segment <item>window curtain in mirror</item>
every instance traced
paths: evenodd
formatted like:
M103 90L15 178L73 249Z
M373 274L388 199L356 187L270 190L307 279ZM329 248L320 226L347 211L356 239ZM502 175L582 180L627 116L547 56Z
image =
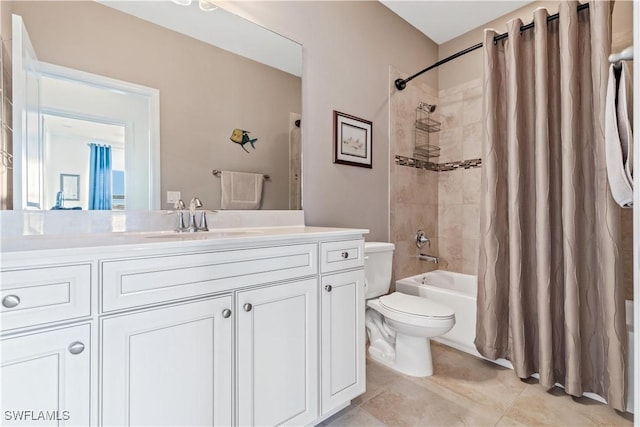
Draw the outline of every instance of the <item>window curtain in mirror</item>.
M559 382L569 395L580 396L585 392L594 392L605 398L613 408L624 411L626 400L626 336L624 291L621 278L619 211L610 194L605 166L604 115L613 2L594 1L587 10L577 11L578 2L561 2L558 20L547 23L547 10L535 10L535 30L520 32L521 20L508 23L509 38L494 43L495 32L486 29L484 41L484 116L486 125L483 146L480 254L479 258L476 345L481 354L491 359L505 358L511 361L518 377L525 378L539 372L541 385L549 389Z
M112 188L111 174L112 168L112 160L111 147L90 143L90 150L89 205L88 210L111 210Z

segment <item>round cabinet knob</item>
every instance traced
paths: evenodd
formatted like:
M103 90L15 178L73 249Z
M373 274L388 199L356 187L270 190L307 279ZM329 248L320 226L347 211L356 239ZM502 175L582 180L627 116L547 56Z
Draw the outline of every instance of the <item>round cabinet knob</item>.
M346 259L349 258L349 253L345 251L346 252L342 252L341 254L342 258Z
M70 344L68 348L69 352L72 354L77 355L83 352L85 348L85 345L81 342L75 342L71 344Z
M19 305L20 301L19 297L15 295L9 295L2 299L2 305L7 308L13 308Z
M222 312L223 319L224 318L228 318L230 317L232 313L230 309L224 309Z
M252 310L252 305L249 303L245 303L243 306L244 311L248 312Z
M325 289L327 292L331 292L332 290L332 286L330 285L325 285Z

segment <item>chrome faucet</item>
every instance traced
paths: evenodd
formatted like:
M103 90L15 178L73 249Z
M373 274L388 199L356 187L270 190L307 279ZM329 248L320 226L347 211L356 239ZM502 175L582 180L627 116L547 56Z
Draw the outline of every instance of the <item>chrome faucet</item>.
M174 208L177 209L177 225L175 229L176 232L187 232L208 231L206 215L206 211L201 211L200 220L199 225L196 225L196 216L197 208L201 208L203 205L198 196L191 199L189 206L189 226L185 225L185 220L184 215L186 207L184 201L180 200L174 203Z
M201 201L197 196L191 199L189 207L190 214L188 232L204 231L208 231L207 223L206 218L206 212L202 210L200 217L200 224L196 226L196 209L204 206Z
M417 259L424 260L438 264L439 262L439 258L436 256L431 255L427 254L420 253Z
M184 212L185 206L184 202L180 199L180 200L176 201L174 205L174 208L178 210L177 213L177 225L175 229L176 232L184 232L188 230L188 229L185 225L184 216Z
M431 243L430 240L422 229L420 229L416 232L416 236L415 238L416 242L416 246L421 249L426 243L430 248Z
M431 247L431 242L429 238L428 238L423 230L419 229L416 234L415 241L416 241L416 245L419 249L423 248L425 244ZM420 252L417 259L424 260L438 264L440 259L436 256L431 255Z

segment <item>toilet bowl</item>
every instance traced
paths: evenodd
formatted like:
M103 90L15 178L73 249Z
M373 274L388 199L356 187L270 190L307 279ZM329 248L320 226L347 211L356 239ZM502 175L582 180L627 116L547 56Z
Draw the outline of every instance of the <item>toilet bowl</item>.
M395 370L411 376L424 377L433 375L433 369L430 345L430 338L442 335L449 331L455 324L455 315L452 309L425 298L395 292L387 295L391 281L391 267L394 245L390 243L366 242L365 247L365 295L367 299L366 326L369 339L369 357Z

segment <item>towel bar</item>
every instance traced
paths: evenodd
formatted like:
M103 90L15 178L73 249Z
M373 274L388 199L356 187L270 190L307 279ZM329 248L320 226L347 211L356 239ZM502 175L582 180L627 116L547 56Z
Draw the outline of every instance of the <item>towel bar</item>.
M215 177L220 177L222 172L222 171L215 169L213 170L212 171L212 175L217 176ZM265 180L270 180L270 175L266 174L263 174Z

